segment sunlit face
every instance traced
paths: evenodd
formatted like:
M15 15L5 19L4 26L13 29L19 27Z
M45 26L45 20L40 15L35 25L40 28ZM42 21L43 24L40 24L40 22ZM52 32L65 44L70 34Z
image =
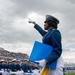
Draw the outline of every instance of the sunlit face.
M44 29L47 30L49 29L49 26L46 22L44 25Z

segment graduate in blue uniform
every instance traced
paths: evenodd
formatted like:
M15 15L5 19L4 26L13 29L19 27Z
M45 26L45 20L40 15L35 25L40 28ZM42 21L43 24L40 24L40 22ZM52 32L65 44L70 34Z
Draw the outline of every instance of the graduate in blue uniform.
M12 62L7 66L9 66L9 70L13 71L11 72L16 72L17 71L16 68L15 64L16 60L12 60Z
M25 64L23 64L22 63L21 68L24 72L28 72L28 66Z
M7 63L4 59L4 61L2 61L2 69L5 69L3 70L7 69Z
M2 62L0 60L0 71L2 68Z
M9 69L10 71L15 72L15 65L12 63L9 64Z
M50 69L50 72L49 70L48 75L63 75L63 67L64 63L63 65L63 60L61 56L62 52L62 46L61 41L62 37L61 39L61 34L59 30L56 28L58 28L59 20L53 16L49 15L46 15L46 20L44 22L44 31L36 22L29 20L29 23L33 23L34 24L34 28L41 34L43 38L42 37L42 42L45 44L52 46L54 49L50 55L44 59L40 61L39 60L39 65L43 67L52 63L57 60L58 60L57 63L57 65L56 70ZM46 30L48 31L45 31Z
M20 71L21 69L20 65L19 64L15 64L15 67L16 71Z
M14 63L15 69L15 71L20 71L21 69L20 65L19 64L20 61L16 60Z

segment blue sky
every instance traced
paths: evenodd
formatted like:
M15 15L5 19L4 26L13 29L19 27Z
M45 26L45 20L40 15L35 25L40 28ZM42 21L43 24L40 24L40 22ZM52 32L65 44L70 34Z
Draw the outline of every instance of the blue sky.
M7 50L15 52L20 52L30 54L31 51L34 43L36 41L34 40L41 41L42 38L40 34L35 30L33 25L32 24L28 24L28 17L29 17L33 20L35 21L43 28L45 17L45 15L52 15L56 17L60 20L59 28L57 28L61 31L62 37L63 54L64 60L68 59L68 58L70 55L70 60L73 59L75 59L74 56L75 58L75 51L74 53L75 46L74 48L75 44L75 32L74 34L75 30L75 0L54 0L56 1L50 0L45 0L47 1L39 0L0 0L0 47L2 47ZM71 56L70 54L69 56L69 52L71 52ZM65 57L66 55L66 59Z

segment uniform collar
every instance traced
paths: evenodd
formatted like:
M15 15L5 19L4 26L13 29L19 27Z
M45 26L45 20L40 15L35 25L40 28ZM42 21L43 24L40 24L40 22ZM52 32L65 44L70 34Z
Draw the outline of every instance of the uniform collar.
M51 27L47 30L49 31L54 29L55 28Z

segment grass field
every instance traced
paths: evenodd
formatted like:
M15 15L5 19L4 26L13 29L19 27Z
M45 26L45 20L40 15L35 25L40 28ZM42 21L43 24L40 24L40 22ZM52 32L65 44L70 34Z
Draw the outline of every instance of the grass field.
M65 75L75 75L75 73L68 73Z

